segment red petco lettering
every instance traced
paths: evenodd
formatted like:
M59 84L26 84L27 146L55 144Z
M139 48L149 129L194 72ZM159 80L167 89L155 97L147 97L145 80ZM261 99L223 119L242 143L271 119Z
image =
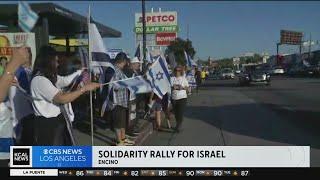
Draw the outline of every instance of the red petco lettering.
M156 36L156 44L159 45L170 45L170 42L175 40L176 38L176 33L157 33Z
M155 23L170 22L174 22L175 20L175 16L173 15L159 15L157 16L146 16L146 23ZM142 17L139 18L139 23L142 23Z

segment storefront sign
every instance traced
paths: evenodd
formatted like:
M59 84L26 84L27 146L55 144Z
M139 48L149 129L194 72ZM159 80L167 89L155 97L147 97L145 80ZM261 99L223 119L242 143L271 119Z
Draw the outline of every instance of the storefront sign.
M146 25L147 26L176 26L177 24L177 12L173 11L170 11L166 12L160 12L146 13L145 17ZM135 16L135 27L142 27L142 14L140 13L136 13Z
M171 44L170 43L176 39L176 33L157 33L156 36L156 44L159 45L163 45L167 46Z
M175 33L179 31L178 26L147 26L146 29L146 33L150 34L162 32L173 32ZM142 27L137 27L136 26L135 31L138 34L142 34L142 30L143 31Z
M11 58L12 53L12 49L15 47L25 46L31 48L32 58L32 64L33 66L36 56L35 36L34 33L0 33L0 58L8 60Z

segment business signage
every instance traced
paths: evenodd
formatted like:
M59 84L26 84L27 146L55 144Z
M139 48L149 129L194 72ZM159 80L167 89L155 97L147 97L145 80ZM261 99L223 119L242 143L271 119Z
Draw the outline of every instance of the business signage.
M149 46L155 46L156 44L156 34L146 34L146 45ZM143 41L143 35L141 34L136 34L136 41L141 42Z
M146 29L146 33L148 34L152 34L162 32L173 32L175 33L179 31L178 26L147 26ZM143 30L143 28L141 27L136 27L135 30L136 34L142 34Z
M233 60L233 64L236 65L240 64L240 58L238 57L234 57Z
M299 45L302 43L302 39L303 33L301 32L291 31L285 30L281 30L280 34L281 36L280 43L282 44Z
M177 12L173 11L169 11L165 12L157 12L147 13L145 14L145 18L146 26L176 26L177 24ZM140 13L136 13L135 16L135 27L142 27L142 14Z
M157 33L156 36L156 44L158 45L162 45L166 46L170 45L170 43L176 39L176 33Z
M13 48L18 47L25 45L25 46L30 48L31 49L32 59L32 66L35 60L36 54L35 38L35 34L33 33L0 33L0 58L8 60L11 58Z

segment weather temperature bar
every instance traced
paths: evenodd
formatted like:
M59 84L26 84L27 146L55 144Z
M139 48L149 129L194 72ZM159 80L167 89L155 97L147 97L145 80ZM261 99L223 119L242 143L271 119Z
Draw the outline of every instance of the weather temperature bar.
M99 169L95 170L91 169L85 170L87 169L81 169L77 170L58 170L58 176L249 176L250 174L250 170L246 169L225 169L227 170L221 169L113 169Z

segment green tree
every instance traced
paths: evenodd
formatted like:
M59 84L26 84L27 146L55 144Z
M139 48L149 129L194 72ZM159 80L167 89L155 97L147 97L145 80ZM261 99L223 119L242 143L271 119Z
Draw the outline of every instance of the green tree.
M192 41L188 40L184 40L180 38L175 39L177 40L171 42L171 43L166 50L166 54L168 54L171 52L173 52L174 53L177 64L181 65L185 65L186 64L185 59L184 51L186 51L188 55L190 55L193 59L196 53L196 52L193 46L192 45Z

